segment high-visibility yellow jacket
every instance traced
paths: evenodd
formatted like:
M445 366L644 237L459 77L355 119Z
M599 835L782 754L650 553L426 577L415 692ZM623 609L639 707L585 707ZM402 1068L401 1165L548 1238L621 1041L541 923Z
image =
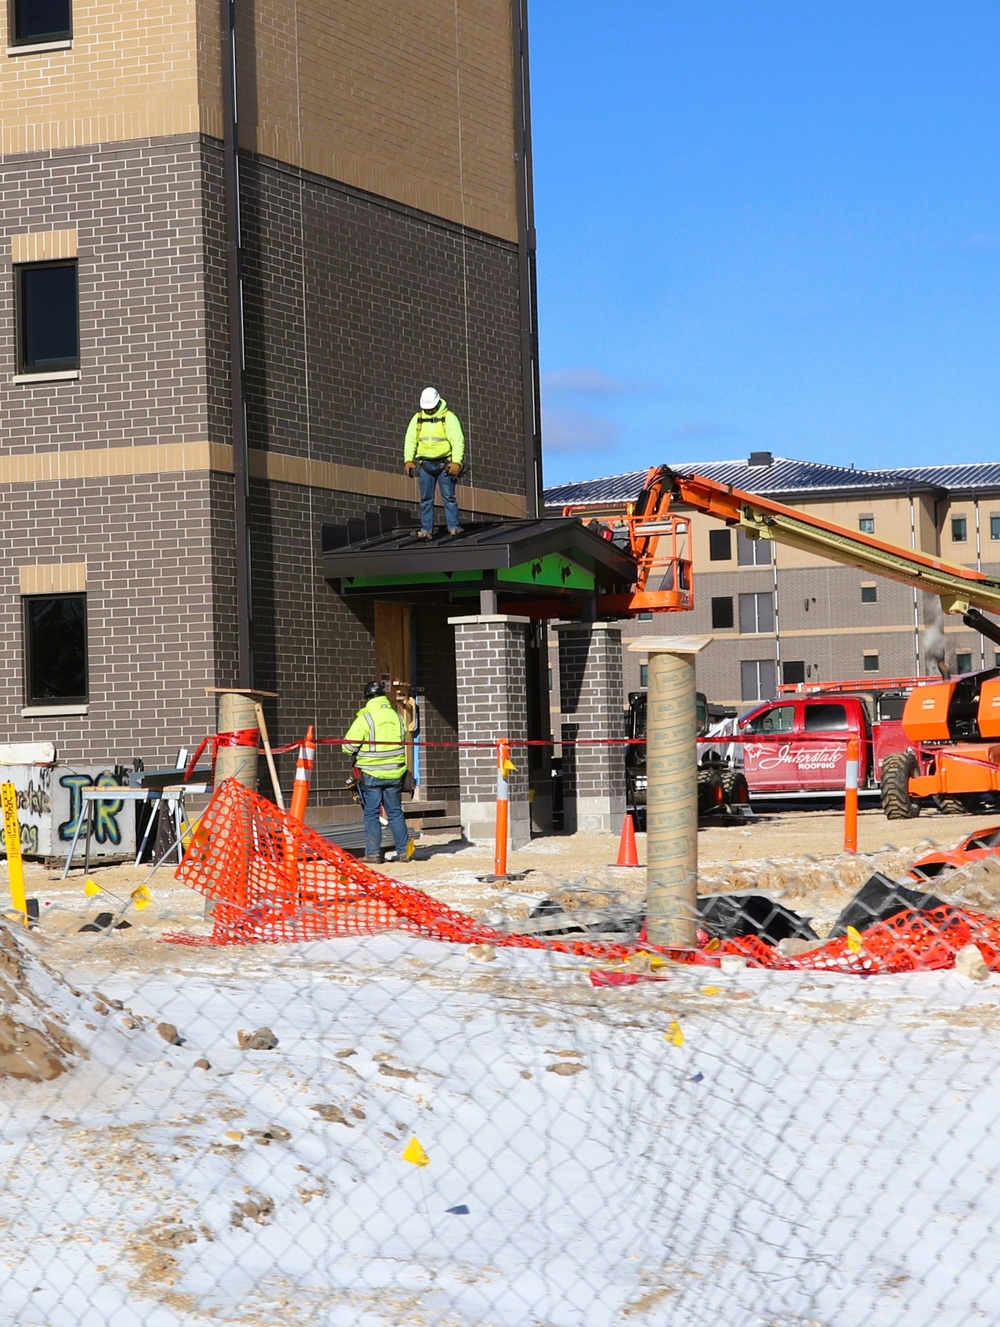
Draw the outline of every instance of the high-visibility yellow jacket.
M450 410L442 399L434 412L418 411L411 419L406 432L404 447L404 463L422 459L440 460L461 465L464 461L465 445L464 432L457 416Z
M407 768L404 744L406 737L406 725L385 695L374 697L360 710L345 736L343 749L363 772L388 781L402 778Z

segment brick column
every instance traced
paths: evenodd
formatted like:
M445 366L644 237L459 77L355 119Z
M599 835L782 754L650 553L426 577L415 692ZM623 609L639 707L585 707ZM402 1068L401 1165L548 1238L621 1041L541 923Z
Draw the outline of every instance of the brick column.
M563 740L622 738L625 733L623 705L623 653L620 627L605 623L570 623L557 625ZM625 810L624 746L563 747L564 826L567 832L582 830L620 833Z
M527 641L530 619L499 614L450 618L455 631L459 742L494 741L498 736L524 740L528 735ZM475 749L462 747L459 754L461 816L464 834L471 842L490 842L494 840L497 778L495 748ZM518 769L509 779L509 817L511 846L519 847L531 840L530 811L528 799L527 748L513 750L512 758Z

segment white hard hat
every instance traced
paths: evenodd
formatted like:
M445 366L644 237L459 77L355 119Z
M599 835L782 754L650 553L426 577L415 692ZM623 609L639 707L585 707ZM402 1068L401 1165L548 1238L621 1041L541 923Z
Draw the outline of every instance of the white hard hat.
M427 387L422 392L420 398L420 406L421 410L426 412L435 410L441 399L440 395L436 389L432 387Z

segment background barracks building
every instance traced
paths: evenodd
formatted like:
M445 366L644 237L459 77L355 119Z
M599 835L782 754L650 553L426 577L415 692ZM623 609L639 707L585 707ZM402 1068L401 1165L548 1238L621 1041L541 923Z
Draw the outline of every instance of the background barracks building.
M625 642L649 633L712 633L713 643L697 659L698 686L713 702L741 706L774 695L777 683L908 676L934 671L942 653L954 672L1000 664L997 649L954 617L938 618L921 592L771 541L756 541L700 513L691 513L695 609L683 615L659 615L624 626ZM964 464L871 472L781 458L762 451L745 460L675 466L811 513L848 529L866 531L902 548L914 548L1000 578L1000 464ZM645 470L550 488L544 495L550 513L570 503L604 504L635 499L644 485ZM642 655L625 651L625 691L646 685ZM943 627L943 634L925 631L928 625Z
M320 527L390 506L414 510L415 484L401 474L402 437L421 388L434 383L461 417L470 446L459 496L464 518L536 515L540 479L524 4L519 0L405 0L361 5L342 0L235 0L241 277L230 261L236 214L226 174L238 158L227 96L226 32L218 0L11 0L0 7L0 250L6 270L0 314L0 465L4 542L0 603L5 662L0 674L0 732L5 740L53 739L61 758L163 761L216 727L207 687L247 684L280 693L268 712L275 742L297 738L311 721L324 736L343 732L373 671L398 671L425 690L424 735L431 740L455 735L454 645L446 605L387 608L342 601L320 575ZM239 585L240 468L248 470L249 591ZM453 791L458 764L442 753L427 796ZM243 296L243 384L230 368L241 355L232 299ZM252 599L252 637L240 645L239 593ZM318 786L343 782L340 756L319 766ZM241 455L239 393L247 422Z

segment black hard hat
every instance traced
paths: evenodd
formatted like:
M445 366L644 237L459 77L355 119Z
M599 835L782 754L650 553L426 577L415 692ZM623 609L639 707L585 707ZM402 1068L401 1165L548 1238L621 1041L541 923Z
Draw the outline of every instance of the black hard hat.
M386 694L384 683L380 681L371 681L364 687L364 698L366 701Z

